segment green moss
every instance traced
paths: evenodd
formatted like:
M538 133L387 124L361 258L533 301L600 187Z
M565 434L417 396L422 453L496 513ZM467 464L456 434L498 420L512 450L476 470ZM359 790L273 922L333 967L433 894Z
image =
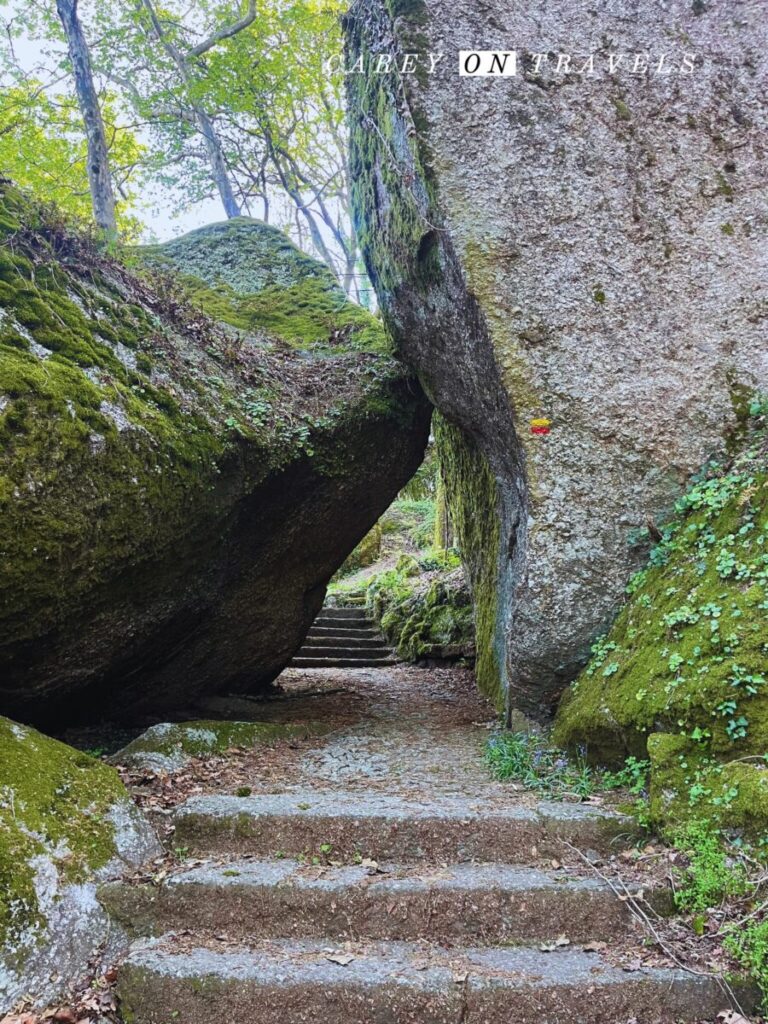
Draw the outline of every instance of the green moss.
M377 523L359 543L347 558L335 576L342 577L374 564L381 555L382 539L383 533L381 523Z
M496 483L485 459L475 444L464 433L437 414L434 418L434 429L440 465L457 540L472 594L477 653L475 670L479 688L502 710L505 699L502 668L505 656L504 629L498 598L498 581L500 577L500 521Z
M27 955L37 929L44 925L36 893L35 878L35 858L42 855L53 862L62 881L79 882L110 861L115 854L114 827L107 815L116 803L127 799L122 783L113 769L33 730L0 717L0 943L16 947L20 958Z
M266 339L251 347L183 301L174 282L157 281L157 291L75 235L67 234L17 190L3 185L0 196L0 647L38 638L58 628L100 588L211 527L233 503L233 489L250 488L294 459L313 457L320 472L345 474L349 453L337 439L343 427L351 431L378 415L400 423L413 414L402 402L403 368L386 357L353 353L354 347L383 347L383 330L371 315L347 302L324 268L300 252L281 234L268 228L268 249L279 253L263 270L249 263L245 278L236 277L237 254L229 250L233 283L251 288L261 280L269 297L262 301L282 330L309 338L313 315L318 317L314 340L326 347L311 368L315 375L304 396L301 377L308 364L286 370L285 353ZM314 306L296 308L297 296L286 283L298 267L326 305L324 315ZM240 229L258 250L264 229L248 222ZM201 260L209 233L195 232L195 251ZM284 300L280 308L271 301L278 293ZM247 298L259 309L260 296Z
M425 153L420 151L421 141L396 112L401 109L401 86L396 70L386 74L348 76L348 106L356 112L350 138L350 168L352 208L362 214L357 219L358 239L386 315L387 303L382 297L394 293L403 282L415 283L425 289L441 275L441 269L434 228L435 206L432 176ZM419 0L392 0L388 16L405 17L398 34L411 32L426 19L426 6ZM353 18L347 24L349 51L368 62L371 56L366 28L361 19ZM413 108L412 116L417 119L422 114ZM387 196L386 205L379 202L382 194Z
M158 270L174 270L187 297L208 315L241 330L253 333L261 332L300 348L327 347L344 351L355 350L383 353L391 351L391 344L379 319L363 308L349 301L330 270L298 249L284 233L259 221L243 217L199 229L168 243L136 250L137 258Z
M305 725L265 722L200 720L181 723L164 723L153 726L115 755L114 760L119 763L124 756L142 753L153 753L172 755L180 752L192 756L200 756L221 754L232 748L248 748L276 743L283 739L300 738L321 734L323 730L322 725Z
M418 559L403 555L395 568L374 576L367 587L366 602L382 630L404 660L417 661L431 655L435 648L454 647L458 650L471 648L474 640L473 613L470 596L458 567L458 557L451 551Z
M555 727L554 741L570 748L586 743L593 758L612 763L631 753L642 757L646 748L655 768L652 777L657 816L662 817L695 785L697 794L721 813L738 802L738 794L732 795L733 761L764 753L768 746L768 483L764 418L757 402L752 409L759 414L742 452L728 464L710 465L676 507L677 518L663 530L663 540L652 553L650 565L631 582L626 603L609 634L593 647L593 657L562 703ZM746 786L748 773L734 770Z

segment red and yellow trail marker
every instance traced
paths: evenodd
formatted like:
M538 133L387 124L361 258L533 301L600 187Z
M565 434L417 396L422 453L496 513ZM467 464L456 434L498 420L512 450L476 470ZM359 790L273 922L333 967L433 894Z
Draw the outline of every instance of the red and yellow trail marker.
M530 430L533 435L546 435L550 433L551 421L547 418L543 417L530 420Z

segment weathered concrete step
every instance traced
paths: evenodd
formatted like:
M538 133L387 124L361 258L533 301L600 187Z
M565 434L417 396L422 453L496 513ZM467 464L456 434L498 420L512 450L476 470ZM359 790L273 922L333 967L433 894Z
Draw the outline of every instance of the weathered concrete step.
M329 607L321 609L318 615L316 621L325 618L344 619L351 620L368 619L368 614L365 608L353 607Z
M547 953L528 948L442 950L437 947L391 943L335 948L316 942L269 942L247 949L175 948L169 943L135 949L120 970L118 992L124 1017L136 1024L165 1024L171 1019L187 1024L244 1021L254 1024L380 1024L511 1024L617 1024L631 1019L639 1024L654 1024L668 1020L689 1022L713 1018L728 1002L716 980L676 970L652 969L628 972L608 965L594 955L568 949ZM751 1009L755 1000L750 988L736 986L745 1011Z
M351 629L339 626L331 626L313 625L308 634L308 637L315 637L326 636L334 638L345 638L376 639L382 635L372 626L368 627Z
M297 668L347 668L380 667L398 664L397 659L391 656L383 657L323 657L296 655L290 665Z
M296 655L297 658L323 658L346 659L387 659L392 657L392 650L380 642L374 646L338 646L305 644Z
M331 621L335 623L343 623L352 628L358 625L370 625L372 621L364 609L331 609L320 612L314 621L318 623L326 621Z
M357 650L372 650L383 649L390 654L390 649L386 646L382 637L374 635L368 636L361 636L353 634L349 636L325 635L317 635L310 633L305 640L302 650L310 648L329 648L344 647Z
M572 943L596 940L608 942L628 933L634 921L626 903L619 900L608 885L591 878L577 878L507 865L468 864L442 868L396 868L372 874L363 866L309 867L293 860L243 861L199 867L168 877L161 887L115 882L102 887L99 898L132 934L155 935L186 929L211 935L222 932L244 943L256 937L394 940L473 944L516 943L550 940L564 933ZM667 890L644 895L657 911L671 911L671 893Z
M250 853L265 858L280 852L291 857L317 850L330 843L338 860L350 860L355 854L399 862L413 861L527 863L539 857L562 857L564 840L603 854L637 832L637 826L629 819L592 806L545 802L532 807L457 796L429 796L422 802L388 794L319 790L307 790L243 797L216 795L191 797L175 811L176 840L199 852Z

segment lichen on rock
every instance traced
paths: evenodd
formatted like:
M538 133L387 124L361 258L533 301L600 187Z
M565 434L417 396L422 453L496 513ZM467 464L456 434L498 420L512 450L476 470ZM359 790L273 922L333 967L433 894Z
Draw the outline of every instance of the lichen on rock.
M651 806L657 820L690 817L703 812L734 826L753 827L758 820L765 829L768 734L768 482L765 407L756 399L753 404L753 420L736 456L706 466L688 492L676 503L674 519L662 529L662 540L652 551L650 564L631 580L626 602L611 630L595 644L591 661L564 698L556 722L554 740L570 748L586 744L592 759L614 764L628 754L651 759Z
M160 853L160 846L149 824L130 799L114 769L25 726L0 717L0 1013L9 1009L20 996L30 993L39 1001L51 997L59 988L85 971L89 960L110 937L110 925L95 896L97 881L115 877ZM114 953L119 936L115 934L109 952Z

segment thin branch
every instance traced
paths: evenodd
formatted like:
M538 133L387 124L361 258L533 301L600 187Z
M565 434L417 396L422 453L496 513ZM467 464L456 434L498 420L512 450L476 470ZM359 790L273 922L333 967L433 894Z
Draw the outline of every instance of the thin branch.
M256 17L256 0L249 0L249 7L245 16L238 21L215 32L210 37L188 51L184 59L190 60L200 56L212 48L220 42L237 34L252 24Z

